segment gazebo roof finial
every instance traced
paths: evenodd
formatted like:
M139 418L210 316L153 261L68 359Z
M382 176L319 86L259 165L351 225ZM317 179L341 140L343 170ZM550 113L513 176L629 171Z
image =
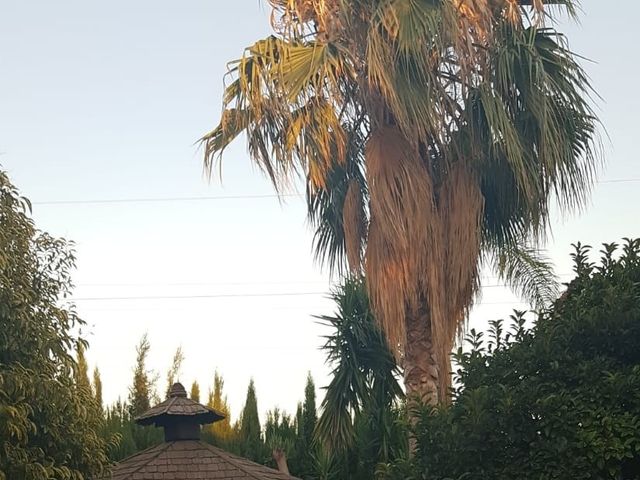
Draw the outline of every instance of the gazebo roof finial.
M177 382L172 385L168 395L169 398L176 397L182 397L186 398L187 397L187 393L185 388L184 387L181 383Z

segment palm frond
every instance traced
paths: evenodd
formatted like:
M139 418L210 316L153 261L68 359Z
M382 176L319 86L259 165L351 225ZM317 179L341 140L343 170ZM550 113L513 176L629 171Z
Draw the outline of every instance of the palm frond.
M368 193L363 170L363 146L366 133L359 121L354 124L343 126L348 138L344 162L334 161L326 174L324 184L320 185L309 176L306 192L308 220L314 231L313 242L314 255L321 265L328 268L332 275L336 270L339 274L346 273L348 264L347 246L349 236L347 232L352 234L351 242L364 244L368 221L366 208L359 213L363 216L357 220L364 222L352 232L348 232L355 225L345 225L345 221L354 220L345 215L345 203L350 189L358 188L363 208L368 204ZM352 270L357 265L351 264Z
M513 244L508 247L502 247L492 256L492 266L500 278L513 288L520 296L530 302L537 309L545 308L558 298L559 286L558 278L555 274L553 264L535 248L520 244Z
M248 139L249 153L254 160L268 175L278 190L288 186L301 169L311 173L311 178L317 185L321 185L333 162L344 158L347 140L336 105L343 105L342 94L348 84L354 81L345 55L335 45L313 41L301 43L271 36L250 46L241 59L231 63L229 74L235 79L226 87L223 99L224 112L220 124L201 139L205 153L205 168L210 172L226 146L244 130Z
M202 137L200 141L205 147L204 155L205 159L204 168L206 173L211 176L214 166L214 156L221 156L226 148L243 132L248 128L250 119L248 111L234 108L229 108L223 112L221 121L216 128Z
M524 30L515 29L505 26L493 59L492 75L486 80L496 87L490 102L484 94L468 111L473 114L469 122L473 144L484 147L480 155L484 159L485 187L506 192L492 194L510 199L522 208L511 209L516 221L524 220L522 226L531 228L534 234L542 233L547 226L550 202L554 196L561 207L568 210L574 210L583 206L593 184L600 156L600 145L597 133L598 122L589 103L591 88L587 77L573 55L563 44L562 37L552 30L531 28ZM487 186L496 170L504 171L500 179L501 183ZM512 225L511 219L503 218L500 223L507 226ZM506 213L504 206L496 206Z
M444 120L443 115L448 112L450 99L443 89L440 79L440 70L447 46L451 44L449 34L455 22L455 8L452 2L443 1L400 0L391 2L380 2L373 12L368 32L365 63L373 91L381 94L383 104L388 108L403 132L410 138L440 138Z

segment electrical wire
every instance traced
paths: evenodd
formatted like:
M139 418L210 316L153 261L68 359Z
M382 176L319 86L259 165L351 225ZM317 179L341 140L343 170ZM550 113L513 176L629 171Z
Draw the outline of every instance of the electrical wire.
M104 204L152 203L171 202L213 201L226 200L262 199L275 198L299 198L305 196L300 193L292 193L288 194L262 194L203 196L163 197L120 198L118 199L86 199L54 200L36 201L32 202L33 205L48 206ZM597 181L596 184L606 184L631 183L640 182L640 178L620 178L607 180Z
M297 296L326 295L329 293L324 291L322 292L287 292L265 293L240 293L218 294L188 295L152 295L109 297L71 297L71 301L109 301L152 300L194 299L217 298L272 297Z

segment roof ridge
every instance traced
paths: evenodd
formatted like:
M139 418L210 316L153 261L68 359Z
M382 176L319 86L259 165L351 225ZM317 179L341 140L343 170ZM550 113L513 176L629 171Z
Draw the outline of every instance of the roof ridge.
M169 401L166 405L163 410L163 413L168 413L170 408L176 401L179 397L169 397Z
M124 477L123 480L126 480L127 478L132 479L134 474L144 467L149 463L154 460L162 453L170 447L174 442L169 443L165 442L158 445L162 448L159 448L157 453L151 457L145 462L138 467L133 470ZM142 451L135 455L131 457L127 458L127 460L145 452L155 447L150 448Z
M209 444L201 440L198 442L202 444L207 448L221 457L251 477L257 480L264 480L252 472L245 467L242 463L237 460L236 456L222 449ZM260 466L271 470L282 475L286 475L284 473L261 464L257 464L257 462L253 462ZM289 476L290 478L295 479L296 477ZM249 461L249 459L243 459Z

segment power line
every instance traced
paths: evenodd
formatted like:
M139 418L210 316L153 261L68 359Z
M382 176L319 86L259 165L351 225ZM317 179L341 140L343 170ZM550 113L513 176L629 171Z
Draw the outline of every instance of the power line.
M296 192L289 194L266 194L244 195L197 196L173 197L121 198L119 199L87 199L65 200L59 200L37 201L31 203L34 205L48 205L52 206L59 205L74 205L97 204L114 204L137 203L185 202L200 201L236 200L251 199L281 198L300 197L304 195Z
M124 198L114 199L81 199L34 201L33 205L49 206L107 204L147 203L157 203L209 201L257 199L280 198L299 198L304 196L304 194L298 193L292 193L288 194L259 194L200 196L157 197ZM640 178L614 179L598 181L597 184L633 183L640 182Z
M294 284L298 285L302 284L313 285L324 285L326 282L262 282L254 283L250 282L226 283L166 283L162 284L156 283L141 283L119 284L115 283L111 284L79 284L75 287L93 288L93 287L116 288L145 287L168 287L191 286L234 286L257 285L290 285ZM511 288L513 285L505 284L494 284L490 285L481 285L481 288ZM557 275L560 276L567 276L572 274Z
M328 285L327 281L307 281L296 280L292 281L269 281L247 282L164 282L142 282L120 283L83 283L73 284L77 287L90 288L98 287L113 288L144 287L161 287L206 286L238 286L261 285Z
M307 292L273 292L239 293L203 294L171 295L142 295L120 296L80 297L71 298L72 301L132 301L165 300L200 299L219 298L237 298L260 297L279 297L296 296L331 295L332 289L323 291ZM92 284L95 286L109 286L120 288L135 286L175 286L180 284L169 284ZM217 284L197 283L189 284L189 283L181 284L187 286L190 285L198 286L215 285L250 285L251 283L240 283ZM481 285L481 289L496 288L512 288L514 285L504 284ZM304 282L284 282L280 284L298 284ZM318 284L323 282L307 282L307 284ZM572 274L560 274L557 276L567 276ZM478 304L492 304L488 302L481 302ZM495 304L506 303L513 303L511 302L498 302ZM262 284L269 285L269 281ZM91 284L86 284L83 286L91 286ZM270 284L278 284L278 282L274 282Z
M291 292L269 293L243 293L221 294L185 295L149 295L135 296L85 297L71 298L70 301L135 301L158 300L172 300L195 299L226 298L268 297L314 296L319 295L329 296L331 292L323 291L321 292ZM508 304L517 303L523 304L527 302L514 301L484 302L480 301L476 305ZM500 287L503 285L494 285L494 287Z
M286 281L282 281L233 282L142 282L120 283L79 283L74 285L77 287L92 288L96 287L115 288L142 287L167 287L200 286L204 287L209 286L239 286L262 285L327 285L331 287L335 285L323 280L313 281L294 280ZM482 285L482 288L512 287L511 284L500 284ZM565 273L557 273L556 277L569 277L575 274L571 272ZM502 277L497 276L481 276L485 280L497 280Z
M172 296L154 296L120 297L90 297L70 299L73 301L125 301L154 300L189 299L229 298L250 297L272 297L295 296L327 295L327 292L301 292L299 293L263 294L238 294L206 295ZM528 305L528 303L520 300L515 300L511 301L494 301L488 302L482 301L473 303L474 306L491 305ZM121 308L116 311L127 311L127 308Z
M327 292L305 292L301 293L267 294L258 294L218 295L186 296L162 296L118 297L93 297L70 299L73 301L124 301L129 300L133 301L144 300L160 300L183 299L199 299L220 298L259 297L297 296L327 295ZM473 307L485 305L528 305L528 302L517 300L511 301L497 301L485 302L487 301L474 302ZM114 309L97 309L100 311L129 311L132 309L126 308L118 308ZM137 310L142 311L148 309L142 308ZM322 307L315 307L316 309Z
M217 298L255 297L272 297L295 296L328 295L328 292L324 291L322 292L292 292L270 293L245 293L223 294L184 295L159 295L137 296L105 297L85 297L71 298L72 301L110 301L161 300L184 299Z
M623 179L614 179L598 181L595 183L600 184L623 183L625 183L640 182L640 178L631 178L627 179L621 178Z

